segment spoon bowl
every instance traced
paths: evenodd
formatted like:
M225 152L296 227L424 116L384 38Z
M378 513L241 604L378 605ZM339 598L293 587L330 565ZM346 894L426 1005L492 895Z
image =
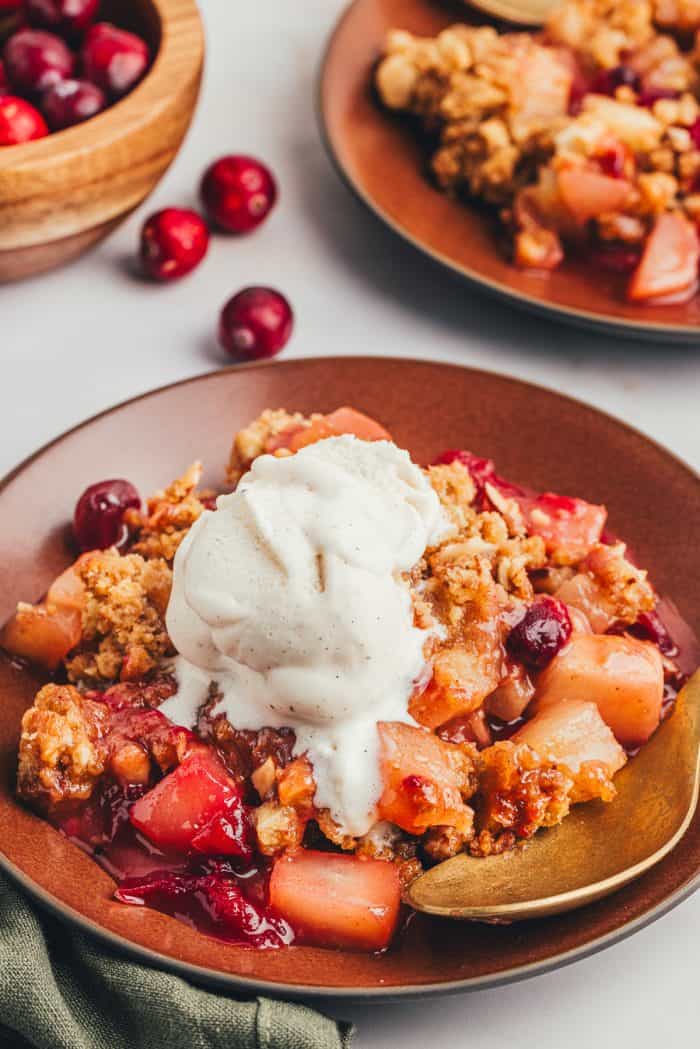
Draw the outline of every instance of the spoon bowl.
M506 922L543 917L582 907L611 893L637 878L665 857L683 837L695 812L700 785L700 674L698 670L681 691L672 714L614 780L618 793L613 803L593 802L575 807L561 826L539 832L532 840L513 851L481 859L461 854L433 868L413 882L408 893L410 905L419 910L444 917L493 922Z

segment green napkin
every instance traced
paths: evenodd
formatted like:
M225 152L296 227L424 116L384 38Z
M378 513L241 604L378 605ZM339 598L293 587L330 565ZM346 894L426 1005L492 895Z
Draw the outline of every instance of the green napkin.
M241 1001L194 987L181 978L152 969L108 951L96 941L42 913L37 913L15 887L0 875L0 1048L5 1049L214 1049L347 1049L352 1033L350 1025L337 1023L305 1006L264 999Z

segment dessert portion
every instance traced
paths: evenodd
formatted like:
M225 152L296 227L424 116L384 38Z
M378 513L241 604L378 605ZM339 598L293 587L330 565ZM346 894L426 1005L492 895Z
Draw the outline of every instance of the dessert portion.
M432 177L442 191L479 201L497 211L509 245L510 256L517 267L553 270L567 257L587 259L598 268L627 275L626 296L631 301L657 304L688 299L697 291L700 203L700 58L695 33L700 27L700 6L660 0L562 0L540 33L500 32L489 26L453 25L434 38L419 38L398 28L389 32L374 78L379 99L387 109L411 115L429 153Z
M676 692L695 665L696 653L678 647L664 623L665 609L644 571L606 531L606 509L578 498L531 491L500 478L493 463L464 450L449 450L427 468L417 465L380 424L348 407L323 416L268 410L234 437L225 492L202 491L200 463L141 507L138 493L126 480L98 482L83 493L76 508L73 533L82 552L37 605L21 604L0 637L5 651L51 674L22 719L17 794L113 874L121 903L152 906L230 942L268 949L297 943L371 951L387 949L401 925L403 888L427 867L466 850L477 857L503 852L564 819L573 804L615 798L614 776L671 712Z

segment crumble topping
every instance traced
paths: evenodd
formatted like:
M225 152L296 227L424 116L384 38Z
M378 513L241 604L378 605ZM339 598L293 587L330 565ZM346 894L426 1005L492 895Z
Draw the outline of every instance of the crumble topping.
M137 538L131 548L132 552L148 559L161 558L171 565L179 546L191 526L199 517L205 508L204 499L211 498L213 493L197 493L203 470L201 462L194 462L184 474L165 489L154 494L148 501L146 515L132 509L125 511L125 522Z
M108 720L107 707L84 697L71 685L48 684L41 689L22 718L18 768L18 790L20 797L48 810L65 803L87 799L105 768L106 749L103 739Z
M172 581L172 571L163 559L146 560L138 554L119 555L118 551L105 551L82 559L76 565L76 570L85 588L86 597L82 620L82 641L75 651L66 661L67 675L72 682L90 684L119 680L137 681L157 669L162 658L174 654L164 622Z

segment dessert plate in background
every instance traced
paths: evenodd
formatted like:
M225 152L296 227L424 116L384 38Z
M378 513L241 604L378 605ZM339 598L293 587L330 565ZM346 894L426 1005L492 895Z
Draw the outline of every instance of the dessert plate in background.
M233 433L269 406L325 412L348 403L380 420L419 462L430 462L444 447L464 447L496 459L503 475L542 490L569 491L609 507L611 530L625 536L662 594L672 596L685 620L700 634L700 560L696 532L700 511L700 480L689 468L644 436L592 408L539 387L477 370L424 362L348 357L304 360L228 369L160 389L103 413L57 439L17 468L0 487L0 562L3 572L0 623L9 618L18 599L38 599L71 558L64 539L77 495L90 483L106 477L127 477L145 494L165 485L197 457L206 461L205 484L221 484ZM700 809L675 851L649 873L612 896L578 911L513 926L476 925L415 915L393 948L381 956L299 947L261 952L216 941L151 908L126 907L112 900L115 883L96 863L47 823L15 802L13 791L20 720L37 687L37 678L0 656L0 865L30 894L67 921L148 962L217 986L270 993L382 998L473 989L530 976L589 954L643 927L700 887Z
M629 336L689 342L700 340L700 295L683 304L657 306L624 302L625 277L571 259L551 273L519 270L509 262L499 245L497 222L485 209L447 196L432 185L426 173L426 156L409 122L381 109L374 96L371 76L387 30L394 27L431 37L455 21L489 24L488 16L459 3L436 0L355 0L343 15L331 39L323 61L319 86L319 112L324 140L336 168L352 190L382 220L409 243L468 282L516 305L563 321Z

